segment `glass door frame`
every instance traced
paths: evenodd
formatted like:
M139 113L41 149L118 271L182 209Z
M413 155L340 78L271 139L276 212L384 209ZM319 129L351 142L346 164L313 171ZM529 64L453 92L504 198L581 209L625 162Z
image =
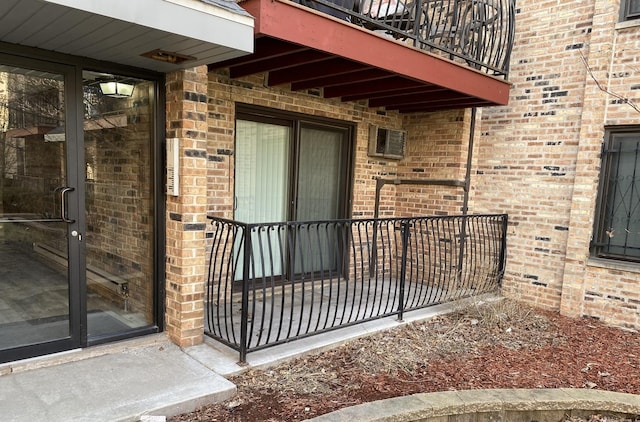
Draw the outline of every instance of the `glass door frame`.
M154 214L153 233L154 242L153 251L153 313L153 325L133 329L124 333L92 338L87 337L87 289L85 243L81 243L80 254L81 270L79 275L81 304L80 310L82 319L80 347L93 346L164 331L165 303L166 292L165 283L165 269L166 217L165 190L166 154L166 117L165 79L164 74L152 71L84 58L63 56L76 66L75 90L76 114L76 128L78 132L78 148L76 152L77 166L76 170L80 176L79 192L83 195L78 203L83 231L86 226L85 212L86 184L84 121L83 71L103 72L147 80L154 83L154 94L152 99L153 115L155 121L150 147L151 170Z
M9 361L31 356L42 355L82 347L82 328L86 326L86 312L83 319L82 287L80 282L82 257L80 235L72 236L72 233L80 234L84 223L84 217L80 210L80 200L82 190L79 183L78 159L77 155L82 135L82 120L78 121L78 86L76 82L77 70L74 66L70 65L0 53L0 64L58 74L64 77L64 82L65 160L65 187L74 188L65 194L67 225L66 223L68 251L67 277L69 300L69 337L46 342L33 344L0 351L1 361Z
M165 214L166 208L164 187L166 160L164 152L166 128L165 115L165 76L161 73L83 57L73 56L35 48L0 42L0 63L56 73L64 75L65 115L66 135L68 143L66 153L67 186L73 187L74 191L67 194L67 217L74 222L67 227L69 242L68 257L70 338L9 349L0 351L0 362L7 362L90 346L164 331L165 297ZM83 76L85 70L106 72L146 79L154 83L153 114L155 120L153 137L151 141L152 189L154 197L153 250L153 302L154 324L122 334L88 340L87 331L87 291L85 245L78 237L71 236L73 230L82 235L86 227L85 208L85 182Z

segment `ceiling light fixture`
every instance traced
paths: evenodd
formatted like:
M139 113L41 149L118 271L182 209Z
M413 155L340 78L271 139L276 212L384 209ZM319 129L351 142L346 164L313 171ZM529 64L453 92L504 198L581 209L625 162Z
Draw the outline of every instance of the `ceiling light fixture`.
M132 84L114 81L107 81L105 82L100 82L100 89L103 95L115 98L124 98L131 97L134 89L134 85Z

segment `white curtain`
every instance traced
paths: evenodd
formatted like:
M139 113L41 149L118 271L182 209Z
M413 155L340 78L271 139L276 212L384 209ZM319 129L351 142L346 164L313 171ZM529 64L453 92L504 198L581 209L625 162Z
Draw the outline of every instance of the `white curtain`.
M236 202L235 219L242 222L249 223L278 222L286 220L288 180L289 176L289 166L288 162L290 131L288 127L255 122L238 120L236 125L235 190Z
M302 128L300 143L297 201L297 211L296 220L301 221L337 219L339 214L338 203L340 187L342 137L343 133L311 128Z
M289 179L289 159L290 127L239 120L236 123L235 174L235 193L236 199L235 220L246 223L286 222ZM253 235L252 246L254 258L252 264L254 269L252 275L256 277L282 274L282 258L275 253L279 251L278 241L284 240L272 234L269 239L266 234ZM244 256L239 242L235 248L239 255L236 279L242 278L242 262ZM273 259L260 259L260 249L268 256L269 247L273 251Z

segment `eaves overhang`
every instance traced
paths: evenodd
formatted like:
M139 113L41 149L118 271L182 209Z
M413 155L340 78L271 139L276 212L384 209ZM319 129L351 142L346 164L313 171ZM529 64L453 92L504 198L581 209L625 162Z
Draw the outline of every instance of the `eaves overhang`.
M508 101L510 84L503 79L486 74L437 54L421 50L405 43L286 0L248 0L240 3L255 19L255 50L253 54L236 59L210 64L209 69L229 68L230 76L236 78L266 72L268 86L290 84L291 90L319 89L325 98L340 98L344 101L368 100L368 106L403 112L423 112L459 108L505 105Z
M0 41L8 43L32 47L131 66L161 72L167 72L229 59L253 52L253 17L231 0L1 0L0 5ZM153 59L143 54L159 50L164 53ZM187 60L177 62L174 57Z

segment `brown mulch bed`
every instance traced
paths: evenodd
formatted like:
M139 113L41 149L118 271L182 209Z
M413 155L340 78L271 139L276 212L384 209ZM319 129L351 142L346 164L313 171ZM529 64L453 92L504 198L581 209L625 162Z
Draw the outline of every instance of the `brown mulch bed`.
M302 420L365 402L417 393L453 390L503 388L590 388L640 394L640 334L611 327L590 319L571 319L554 313L531 308L514 301L504 300L487 304L472 303L451 314L418 323L410 324L352 341L325 352L293 360L265 370L251 370L229 379L238 386L238 394L227 402L202 408L195 412L174 417L170 421L287 421Z

